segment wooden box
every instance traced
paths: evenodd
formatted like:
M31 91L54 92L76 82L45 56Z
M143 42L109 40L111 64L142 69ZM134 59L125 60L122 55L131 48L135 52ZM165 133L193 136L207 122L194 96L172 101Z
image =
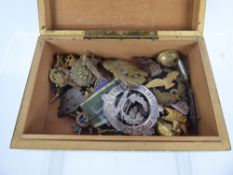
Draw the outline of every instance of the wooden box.
M81 0L38 0L40 27L40 32L31 69L25 91L11 145L12 148L51 149L73 149L96 150L226 150L230 149L230 145L219 100L216 89L203 36L203 31L205 8L205 0L133 0L129 1L125 0L112 1L108 0L89 1ZM165 49L176 49L180 51L184 54L189 72L197 108L198 115L200 119L198 125L199 134L196 136L176 136L172 137L156 136L121 136L75 135L70 127L73 121L66 118L57 118L57 113L58 101L51 105L48 100L55 94L50 87L50 83L48 79L48 74L51 67L52 60L54 53L83 53L90 51L98 55L127 59L133 56L145 56L149 57Z

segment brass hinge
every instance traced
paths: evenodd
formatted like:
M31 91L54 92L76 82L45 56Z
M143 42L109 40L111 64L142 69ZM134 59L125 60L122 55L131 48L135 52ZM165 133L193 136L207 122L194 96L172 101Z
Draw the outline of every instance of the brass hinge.
M144 32L122 31L85 31L84 39L122 39L149 39L154 40L158 39L158 37L157 32Z

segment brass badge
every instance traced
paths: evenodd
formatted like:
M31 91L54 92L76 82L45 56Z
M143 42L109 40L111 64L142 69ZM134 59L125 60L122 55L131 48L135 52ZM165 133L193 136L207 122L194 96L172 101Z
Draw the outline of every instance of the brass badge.
M66 68L65 67L64 60L63 62L64 56L63 55L57 54L56 59L56 64L54 66L55 68L60 67Z
M164 136L172 136L176 135L175 132L172 131L172 124L165 122L161 120L158 120L157 124L156 122L156 129L159 135Z
M147 89L148 88L163 87L164 85L165 89L169 89L173 87L175 84L173 83L174 79L175 81L176 79L179 74L179 72L177 71L173 71L171 72L170 72L166 75L168 76L162 79L158 78L157 78L151 81L147 84L146 85Z
M60 88L66 86L68 84L69 80L69 71L62 67L58 67L56 68L52 68L54 69L50 70L49 77L50 81L56 85L56 87Z
M76 63L77 59L74 55L68 55L65 59L65 66L69 68L71 67Z
M75 83L76 86L87 87L92 85L93 83L94 85L95 78L93 74L91 72L86 66L82 64L84 62L82 62L83 60L81 58L71 67L70 72L70 80L74 83Z
M142 84L146 81L146 77L149 75L144 71L139 69L135 66L127 61L119 60L106 60L102 62L104 63L103 64L104 68L111 72L114 76L120 80L129 84Z
M165 111L167 112L167 115L165 115L161 118L164 120L172 123L173 127L173 130L177 132L178 133L184 132L182 133L186 134L187 132L187 116L186 116L183 114L179 112L178 111L168 107L165 107Z
M153 91L158 101L158 103L162 104L163 105L169 105L176 102L178 99L179 101L179 96L176 94L165 92L160 92L159 90L155 89L153 89Z

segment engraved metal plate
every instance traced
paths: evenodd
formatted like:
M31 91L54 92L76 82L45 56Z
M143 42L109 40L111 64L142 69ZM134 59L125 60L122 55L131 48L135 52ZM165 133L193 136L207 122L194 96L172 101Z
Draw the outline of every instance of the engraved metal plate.
M148 135L148 133L155 124L159 116L158 105L157 101L155 97L152 92L142 85L138 85L127 87L123 85L125 84L120 84L112 89L108 94L101 95L104 102L103 107L103 112L105 116L111 125L117 130L130 135ZM147 115L137 116L139 115L130 116L130 113L127 113L127 108L129 103L134 104L138 104L135 106L141 106L146 114ZM129 121L134 119L137 121ZM143 119L140 118L143 117Z

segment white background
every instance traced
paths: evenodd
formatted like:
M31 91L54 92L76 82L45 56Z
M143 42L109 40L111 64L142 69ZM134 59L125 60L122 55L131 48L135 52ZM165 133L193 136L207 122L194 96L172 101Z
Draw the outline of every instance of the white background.
M233 175L233 151L221 152L131 152L77 151L13 150L9 149L10 142L16 121L20 103L31 63L37 37L39 35L36 0L23 0L19 1L7 0L0 0L0 69L0 146L0 175L64 175L83 174L87 175L98 174L109 174L113 175L126 174L140 175L143 174L175 175ZM208 0L206 13L205 36L213 70L214 75L224 114L230 139L233 140L233 107L232 103L233 97L232 93L233 87L233 9L233 0Z

